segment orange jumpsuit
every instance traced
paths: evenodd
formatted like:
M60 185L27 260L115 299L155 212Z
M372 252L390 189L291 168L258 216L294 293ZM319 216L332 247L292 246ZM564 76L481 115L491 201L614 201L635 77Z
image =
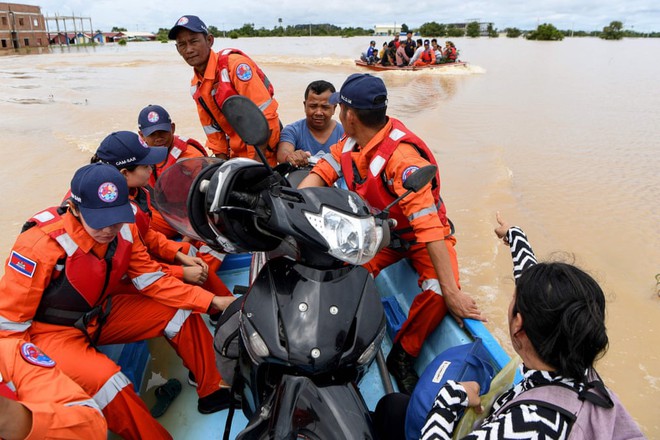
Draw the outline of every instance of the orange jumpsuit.
M175 135L172 147L169 147L168 156L164 162L153 167L152 174L149 185L153 188L157 179L164 171L170 167L173 159L180 160L197 157L204 157L204 154L192 145L185 145L188 139L187 138ZM154 209L152 212L152 227L163 234L168 238L173 238L179 235L177 231L171 227L158 211ZM196 142L192 139L189 140Z
M416 241L406 252L389 248L382 249L365 267L375 276L384 268L404 258L409 258L415 269L420 274L419 284L423 291L416 296L411 306L408 317L396 337L396 342L400 342L405 351L413 356L417 356L425 339L439 324L447 311L436 272L426 248L426 243L434 241L443 240L450 256L454 278L457 284L459 279L458 264L454 247L456 240L450 233L450 227L442 225L436 211L428 212L436 205L430 189L411 194L399 202L401 208L410 221ZM429 164L411 144L400 143L384 167L385 179L390 182L389 189L398 195L405 193L402 176L413 167L420 168ZM366 146L355 146L350 154L359 174L363 179L367 174L372 158L378 149L379 145L392 130L392 122L388 121L384 128L375 135ZM345 138L330 148L331 157L326 156L311 170L329 186L342 176L341 165L341 154L349 138ZM417 215L423 212L428 214Z
M153 418L128 379L114 362L93 347L83 332L74 327L55 325L33 320L45 288L53 281L53 274L62 268L57 266L67 254L62 246L38 227L33 227L19 235L7 263L5 274L0 281L0 336L14 336L33 342L51 355L62 371L75 381L94 399L105 415L110 430L126 438L141 439L171 438L168 432ZM120 233L123 238L131 242L130 260L126 274L140 294L123 292L120 284L110 291L112 306L108 317L100 332L99 345L127 343L164 335L182 359L185 366L192 371L199 385L197 391L200 397L207 396L219 389L221 378L216 368L211 335L200 315L192 312L207 312L214 294L199 287L185 284L161 271L161 267L150 258L134 224L125 224ZM98 243L89 236L77 218L66 212L59 221L67 234L65 244L70 252L73 245L86 254L92 254L98 258L104 256L108 245ZM96 334L99 325L93 319L87 329L89 334Z
M230 157L246 157L258 160L260 159L252 146L247 146L229 124L214 101L213 95L222 79L216 76L217 72L218 54L211 51L206 69L203 77L195 70L191 83L191 94L202 98L205 104L213 115L212 118L200 103L199 98L195 99L200 121L207 136L206 146L216 154L224 154ZM237 93L250 99L261 109L267 120L271 133L265 153L267 160L272 166L276 165L276 150L280 135L280 124L277 111L278 103L270 94L268 90L256 72L256 65L249 58L239 54L231 54L228 61L227 78ZM237 70L243 68L246 64L252 71L250 79L241 79L241 75L237 74ZM220 125L215 127L213 119Z
M13 338L1 338L0 343L0 387L6 386L15 391L16 399L32 413L32 429L26 439L63 438L107 439L107 426L98 406L78 385L54 366L42 366L21 355L22 350L32 350L33 354L39 354L31 345L22 340Z
M150 255L161 263L164 272L173 276L179 280L183 280L183 265L173 264L176 255L179 251L187 255L200 257L207 263L209 272L207 278L202 287L216 295L225 296L231 295L230 291L220 279L216 273L222 262L224 255L211 250L208 246L202 245L201 251L187 242L180 242L168 239L165 235L153 228L153 214L157 212L148 199L141 191L147 192L144 188L131 188L130 197L136 208L135 215L139 233Z

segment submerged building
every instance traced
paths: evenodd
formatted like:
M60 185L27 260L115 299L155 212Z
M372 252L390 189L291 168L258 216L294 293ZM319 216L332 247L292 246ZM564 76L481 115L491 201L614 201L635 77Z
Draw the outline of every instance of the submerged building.
M17 51L25 51L34 48L47 48L49 43L44 16L42 14L39 6L0 2L0 52Z

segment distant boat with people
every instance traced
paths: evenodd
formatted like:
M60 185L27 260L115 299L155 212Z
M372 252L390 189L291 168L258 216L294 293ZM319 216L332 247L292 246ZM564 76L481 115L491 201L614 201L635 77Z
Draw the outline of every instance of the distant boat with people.
M453 67L457 67L466 68L468 63L463 61L459 61L451 63L433 64L418 66L407 66L399 67L390 65L386 66L375 63L370 64L364 61L355 59L355 65L376 71L410 71L433 70L444 70Z

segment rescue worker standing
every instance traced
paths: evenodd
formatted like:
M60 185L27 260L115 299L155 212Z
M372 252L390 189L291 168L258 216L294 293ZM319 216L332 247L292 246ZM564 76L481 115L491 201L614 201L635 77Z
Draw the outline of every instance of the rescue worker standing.
M219 388L220 376L215 366L211 335L199 314L215 308L223 311L234 298L217 296L197 286L188 285L163 273L160 266L150 258L135 225L129 223L134 221L126 180L115 167L100 162L79 168L71 182L71 196L66 207L50 208L36 214L26 223L7 260L6 272L0 281L0 337L20 338L36 344L51 355L64 373L75 381L94 399L105 415L109 429L125 438L171 438L168 432L153 418L128 379L114 362L93 348L97 345L133 342L164 335L198 380L198 411L208 413L227 408L231 401L228 391ZM127 277L140 293L122 293L120 281Z
M376 277L382 268L408 257L420 276L419 283L423 291L415 297L407 319L396 336L394 346L387 360L388 368L396 380L401 392L411 393L418 379L413 364L426 338L437 326L448 311L462 324L462 318L483 319L475 301L460 289L458 267L454 246L455 242L440 195L440 179L437 173L434 181L418 192L410 195L391 208L390 216L398 221L391 244L364 266ZM387 91L382 79L366 74L353 74L347 78L339 91L331 96L329 103L340 105L340 120L347 136L331 148L331 153L319 161L299 187L332 185L339 177L344 177L349 190L355 191L376 208L382 209L405 191L403 184L407 177L419 168L436 163L433 155L425 143L396 119L387 117Z
M96 402L83 392L81 388L55 366L57 364L32 343L13 338L1 338L0 343L0 439L11 439L78 438L103 440L107 438L107 425Z
M218 157L226 159L232 157L245 157L260 160L253 148L246 145L234 130L221 112L221 108L226 98L237 94L247 97L259 107L266 117L270 130L270 136L267 145L259 146L263 151L269 163L274 166L276 162L276 152L281 128L277 111L278 103L274 98L272 85L261 69L249 57L239 50L227 48L215 53L212 49L214 40L203 21L198 16L186 15L180 18L169 32L168 38L176 41L177 51L194 70L191 86L191 93L196 103L200 121L207 136L206 146Z

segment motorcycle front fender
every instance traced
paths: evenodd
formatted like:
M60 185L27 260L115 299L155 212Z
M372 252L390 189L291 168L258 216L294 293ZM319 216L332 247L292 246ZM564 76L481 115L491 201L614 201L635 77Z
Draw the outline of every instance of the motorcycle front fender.
M271 397L261 408L256 411L245 429L238 435L236 439L269 439L352 440L377 439L368 409L357 389L352 383L319 387L310 379L305 377L285 375Z

